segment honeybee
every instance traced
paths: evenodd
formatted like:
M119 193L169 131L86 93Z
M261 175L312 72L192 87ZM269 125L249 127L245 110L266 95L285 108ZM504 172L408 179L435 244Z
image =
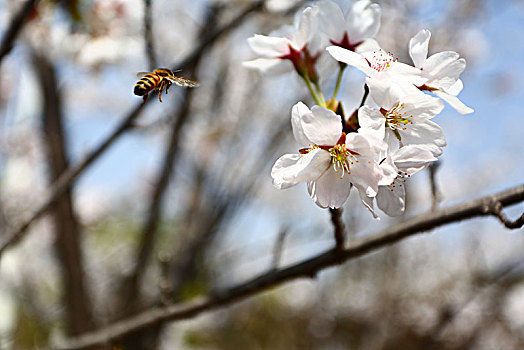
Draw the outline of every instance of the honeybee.
M162 102L161 95L164 88L166 95L169 88L173 83L183 87L195 87L199 86L199 83L193 80L187 78L175 76L172 70L165 68L159 68L150 73L146 72L141 72L136 75L142 78L135 84L134 91L134 95L143 96L143 104L147 99L149 93L155 90L159 90L159 101Z

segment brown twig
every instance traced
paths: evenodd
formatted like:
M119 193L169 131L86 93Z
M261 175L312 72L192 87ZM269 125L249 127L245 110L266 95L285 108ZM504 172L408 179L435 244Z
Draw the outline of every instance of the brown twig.
M410 236L430 230L444 225L480 216L492 215L485 210L487 203L500 202L504 207L524 201L524 185L520 185L509 190L490 196L471 201L463 204L414 217L378 233L352 241L343 249L331 249L311 258L284 268L270 271L248 281L226 289L219 293L180 304L163 307L155 307L136 316L108 326L98 331L75 338L57 348L63 350L73 350L84 349L93 345L108 344L132 332L154 326L167 321L174 321L191 318L203 312L212 310L233 303L281 284L302 277L314 277L321 270L361 256L368 253L390 245Z
M428 166L430 185L430 187L432 195L432 200L431 211L436 210L441 200L441 195L437 185L436 176L438 169L440 166L440 161L435 161Z
M345 229L344 224L342 220L342 209L340 208L336 209L330 208L329 210L331 215L331 219L334 229L334 236L336 245L336 249L342 249L344 248L345 238L345 233L344 235Z
M13 46L13 43L23 26L32 8L36 4L37 0L27 0L21 7L19 11L12 19L10 24L5 32L4 36L0 45L0 63L6 55L10 52Z
M163 252L159 254L158 259L160 267L160 275L158 285L160 297L160 301L163 305L167 305L171 303L170 298L172 288L169 276L169 268L172 258L169 254Z
M17 243L32 224L46 213L55 200L59 197L67 190L80 174L84 171L102 154L126 131L132 127L134 122L139 115L143 107L151 100L147 100L145 104L140 104L133 108L114 131L96 148L81 161L64 172L51 187L43 202L37 209L14 228L5 232L0 241L0 256L8 247ZM212 33L195 48L177 67L183 69L191 66L195 59L210 45L223 35L240 24L252 12L258 9L262 8L264 1L257 1L224 26Z
M280 263L285 239L288 233L288 229L284 229L280 231L280 232L275 243L275 245L273 249L273 256L271 265L271 269L276 270L278 267Z
M524 212L520 217L513 221L509 220L506 215L502 211L503 206L500 202L496 201L490 203L486 205L485 209L486 213L491 214L496 217L504 224L506 228L513 229L518 229L524 226Z
M148 58L150 70L154 70L157 66L157 62L156 55L154 48L154 43L152 27L152 7L151 0L144 0L144 29L145 49L146 57Z

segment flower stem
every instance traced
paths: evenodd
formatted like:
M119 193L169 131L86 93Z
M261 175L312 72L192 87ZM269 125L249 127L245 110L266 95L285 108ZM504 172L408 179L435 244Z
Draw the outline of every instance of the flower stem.
M363 106L364 105L369 94L369 88L366 83L364 86L364 94L360 105L359 108Z
M320 87L317 80L316 82L315 80L314 84L318 95L321 102L320 106L321 105L323 107L327 107L327 104L323 95Z
M343 74L344 71L347 65L344 63L340 63L339 61L339 72L337 78L336 85L333 94L332 99L335 100L338 94Z
M325 100L323 103L323 95L321 100L320 98L313 87L313 86L309 77L307 74L306 74L301 75L301 76L305 82L311 95L315 101L317 105L324 106L325 106Z
M331 215L331 220L334 227L334 236L336 244L336 249L343 249L344 247L345 238L344 234L345 228L342 219L342 210L341 208L335 209L330 208L329 210Z

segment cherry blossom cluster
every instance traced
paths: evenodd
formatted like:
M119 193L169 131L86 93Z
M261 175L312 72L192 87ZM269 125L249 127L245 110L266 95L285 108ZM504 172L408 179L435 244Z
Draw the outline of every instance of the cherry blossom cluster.
M460 77L467 63L456 52L448 51L436 53L428 57L428 47L431 34L429 30L422 30L409 41L409 53L414 65L398 62L391 53L384 51L374 38L379 29L381 12L379 5L367 0L356 1L346 15L333 1L321 0L299 13L293 26L286 26L268 36L256 35L248 39L249 45L259 57L243 64L267 73L279 73L293 70L303 79L316 104L310 108L301 101L293 106L291 113L292 130L299 147L298 153L284 155L277 160L271 171L274 186L282 190L304 182L311 197L317 205L323 208L339 208L345 203L353 186L358 190L362 202L377 219L374 204L389 216L398 216L404 212L405 204L404 182L412 175L425 168L441 154L446 142L442 129L431 119L442 111L445 101L462 115L474 112L456 97L463 87ZM342 103L337 96L343 73L347 66L355 67L366 75L363 100L359 107L349 114L345 113ZM326 100L322 93L316 66L318 58L326 50L338 63L338 76L332 97ZM368 94L373 101L367 102Z

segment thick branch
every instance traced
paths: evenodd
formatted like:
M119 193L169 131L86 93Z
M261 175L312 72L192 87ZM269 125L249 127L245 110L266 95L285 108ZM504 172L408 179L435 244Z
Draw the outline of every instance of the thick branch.
M74 209L71 190L68 190L56 201L52 208L53 219L56 238L54 244L57 258L60 265L64 287L64 298L66 309L68 332L72 335L77 335L88 331L94 328L94 323L91 311L89 295L86 290L85 275L82 260L79 223ZM68 166L66 147L66 139L63 121L60 92L58 88L55 69L49 60L45 57L34 54L33 61L37 72L43 95L43 102L42 123L47 149L47 160L51 177L50 181L55 180Z
M144 103L133 108L131 112L127 115L115 130L99 146L76 165L66 170L51 187L42 204L29 216L19 225L13 229L6 232L0 241L0 256L10 246L18 242L30 226L37 220L46 213L55 200L63 194L83 171L86 169L102 154L126 131L132 127L135 120L140 114ZM209 46L213 44L216 40L226 33L242 23L250 13L261 8L264 1L258 1L249 7L228 23L216 31L212 33L184 59L183 59L177 68L184 69L191 66L196 58Z
M5 34L0 45L0 62L11 50L13 46L13 43L23 26L31 10L35 4L37 0L27 0L21 7L18 13L13 17L11 22L5 32Z
M480 216L492 215L486 211L486 207L499 201L502 206L507 206L524 201L524 185L520 185L507 191L472 201L463 204L414 217L378 233L352 241L343 249L332 249L306 260L278 270L272 270L248 281L224 290L211 296L194 300L186 303L163 307L153 308L132 318L118 322L96 332L90 333L72 340L58 349L84 349L93 345L108 344L132 332L157 325L162 322L189 319L201 313L238 301L276 286L288 281L303 277L313 277L321 270L347 261L395 243L407 237L420 233L448 224Z

